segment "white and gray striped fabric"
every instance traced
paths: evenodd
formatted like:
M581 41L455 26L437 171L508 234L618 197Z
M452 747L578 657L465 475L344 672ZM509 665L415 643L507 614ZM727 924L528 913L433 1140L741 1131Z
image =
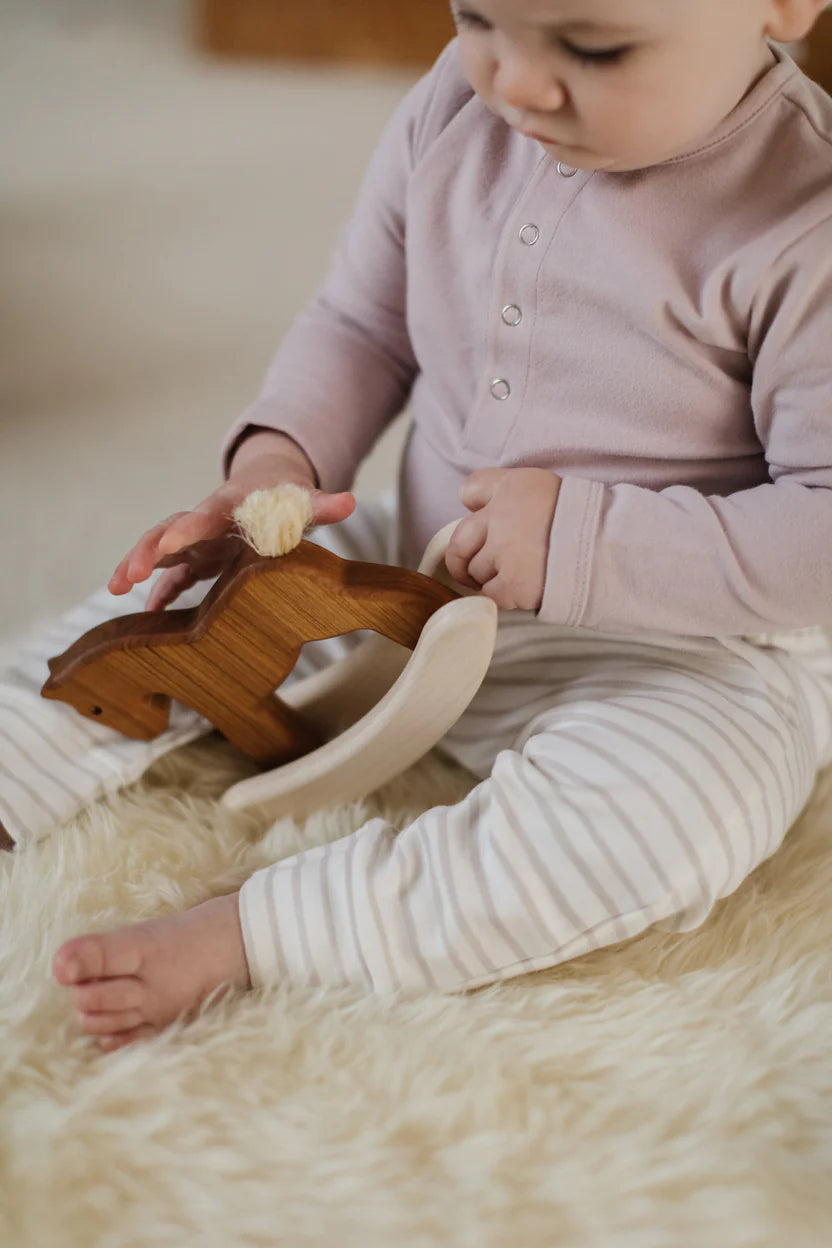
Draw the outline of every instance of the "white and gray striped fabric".
M103 589L50 624L34 630L32 636L4 647L0 668L0 822L8 840L19 846L49 833L101 797L135 781L160 756L210 730L210 724L193 712L174 703L169 729L153 741L133 741L106 727L86 718L67 705L40 697L40 689L49 675L47 660L63 651L91 627L107 619L143 610L152 580L117 599ZM199 600L202 591L191 593L185 606Z
M400 832L379 818L340 841L295 855L254 874L241 891L241 919L253 982L286 979L306 984L358 985L380 991L458 991L550 966L659 924L672 930L689 930L778 847L811 793L818 769L832 761L832 646L821 628L748 639L656 635L620 636L542 624L528 613L502 613L495 654L487 678L468 710L442 742L442 749L482 779L460 804L431 809ZM122 600L101 593L28 642L0 671L0 816L17 842L48 831L102 794L132 781L161 753L206 731L205 721L179 707L170 730L152 743L131 742L39 696L48 658L101 618L142 608L147 586ZM315 539L347 557L390 562L395 532L388 504L362 507L347 523L315 532ZM358 638L354 635L306 646L295 674L305 674L337 657Z
M280 979L313 985L354 985L379 991L459 991L550 966L658 925L670 930L691 930L777 848L810 796L818 769L832 761L832 647L822 628L749 639L604 634L541 624L531 614L502 614L495 655L484 685L440 747L483 779L457 806L432 808L400 832L379 818L340 841L305 851L254 874L241 891L241 918L252 980L260 984ZM383 557L366 526L363 549L350 552L371 560ZM347 524L323 539L334 544L351 533Z

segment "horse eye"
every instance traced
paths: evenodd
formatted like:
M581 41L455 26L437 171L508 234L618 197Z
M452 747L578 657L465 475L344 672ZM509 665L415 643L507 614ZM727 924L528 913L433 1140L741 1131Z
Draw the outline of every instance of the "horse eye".
M91 713L97 716L102 714L104 712L100 706L93 706L91 709Z

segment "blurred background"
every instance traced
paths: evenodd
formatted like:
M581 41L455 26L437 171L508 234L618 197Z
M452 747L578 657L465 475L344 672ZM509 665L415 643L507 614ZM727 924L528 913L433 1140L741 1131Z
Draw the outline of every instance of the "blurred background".
M143 530L172 511L197 503L219 481L218 446L231 420L252 400L277 343L324 273L332 245L348 214L376 138L399 99L454 33L445 0L396 5L389 0L0 0L0 265L0 586L0 641L81 598L107 580L116 562ZM407 417L403 414L362 469L356 489L369 496L392 483ZM814 75L832 86L829 21L807 55Z
M272 353L295 315L320 280L379 133L400 98L453 33L444 0L436 0L432 31L418 49L408 28L398 52L394 30L372 18L373 0L215 0L203 5L177 0L0 0L0 466L0 640L78 600L107 580L115 564L144 529L171 512L196 503L219 482L218 447L229 424L255 396ZM357 488L372 495L393 480L406 417L401 418L364 468Z

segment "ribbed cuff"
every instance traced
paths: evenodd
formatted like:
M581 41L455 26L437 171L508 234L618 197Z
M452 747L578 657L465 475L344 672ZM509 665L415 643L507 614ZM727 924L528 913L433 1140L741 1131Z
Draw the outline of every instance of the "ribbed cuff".
M589 596L594 551L600 520L605 488L603 483L566 475L561 482L551 534L543 596L538 616L543 622L578 627L583 620Z

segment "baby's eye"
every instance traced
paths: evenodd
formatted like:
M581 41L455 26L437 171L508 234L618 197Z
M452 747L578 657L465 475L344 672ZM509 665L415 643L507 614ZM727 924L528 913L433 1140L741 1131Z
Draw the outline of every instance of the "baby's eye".
M589 64L612 64L622 59L630 49L626 44L610 48L596 49L583 48L566 40L561 40L561 44L570 56L579 61Z
M565 39L559 39L560 46L574 59L584 64L601 65L613 64L621 60L631 49L629 45L621 45L609 48L591 49L578 46ZM486 31L491 29L491 24L478 14L452 6L452 15L457 24L468 27L474 30Z
M486 30L490 28L489 23L479 15L465 10L459 10L454 7L452 9L452 16L458 24L468 26L477 29Z

